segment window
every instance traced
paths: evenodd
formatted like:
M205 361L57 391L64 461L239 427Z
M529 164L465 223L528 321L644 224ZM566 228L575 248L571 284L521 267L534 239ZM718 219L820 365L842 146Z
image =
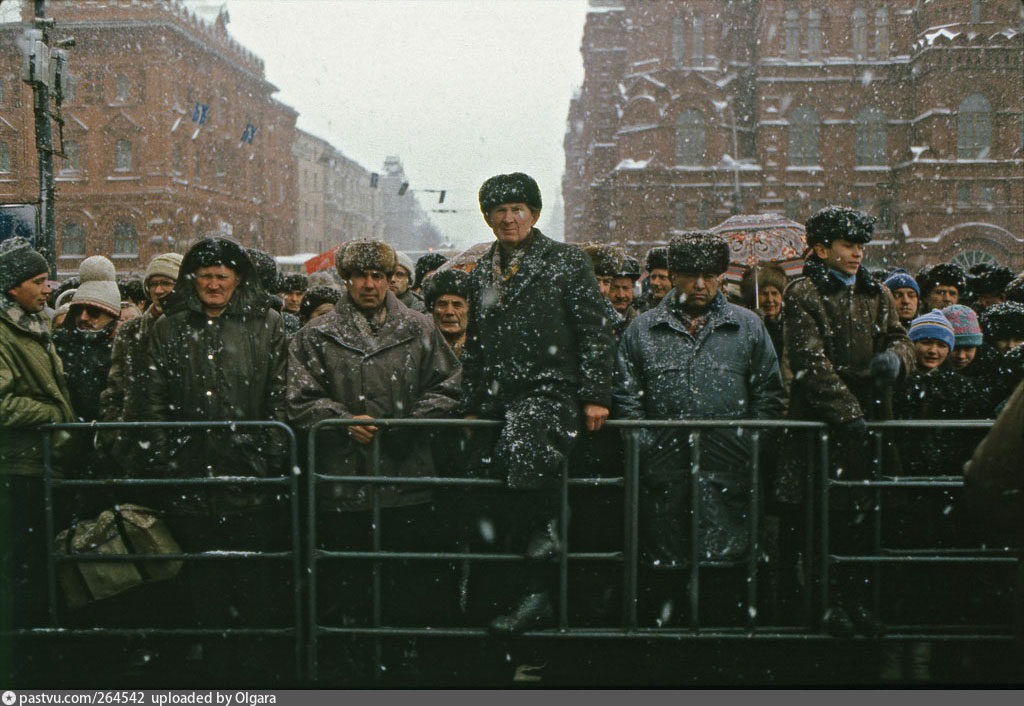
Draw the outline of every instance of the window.
M113 237L113 250L114 254L138 254L138 237L134 227L130 222L122 221L115 225Z
M686 230L686 204L682 202L674 203L673 224L674 230Z
M2 80L0 80L0 105L6 104L6 83Z
M0 173L9 173L11 170L11 160L9 147L6 142L0 142Z
M693 66L700 67L704 65L704 18L698 15L693 18L693 31L692 62Z
M799 220L799 202L795 200L786 200L784 204L784 216L792 220Z
M991 145L991 118L989 101L981 94L972 94L963 100L959 106L958 127L958 159L982 159L988 156Z
M172 169L177 174L181 174L183 166L183 157L182 150L180 145L175 145L173 149L172 158Z
M115 171L132 171L132 146L129 140L121 139L116 141L115 150Z
M116 82L116 100L122 102L127 101L130 94L130 82L128 77L124 74L118 74L115 80Z
M677 163L682 165L695 166L704 164L705 150L705 124L702 114L695 110L684 110L677 121L676 132L677 145L676 154Z
M863 9L857 8L852 15L852 21L851 38L853 54L855 58L863 58L867 51L867 24L866 13Z
M789 166L811 166L818 165L820 161L819 150L819 122L817 114L813 109L805 106L798 106L793 112L790 119L789 134Z
M979 250L970 250L959 253L951 259L952 263L960 266L963 270L968 271L974 266L980 264L992 265L992 267L998 267L1000 262L991 254L987 252Z
M878 222L880 230L891 230L893 226L893 202L889 199L880 199L878 207Z
M887 119L885 113L875 107L866 107L858 113L856 123L856 162L857 166L876 165L883 165L887 163L886 154Z
M985 204L993 204L995 200L995 186L990 184L983 184L980 189L981 197L981 202Z
M822 37L821 20L821 12L813 9L808 12L808 58L813 61L820 60L822 53L822 46L821 41Z
M65 225L61 232L61 253L65 256L85 256L85 239L83 227L77 223L70 223Z
M73 102L76 98L76 88L77 80L69 73L63 73L61 79L61 84L62 102Z
M968 182L961 182L957 188L957 201L961 204L968 204L971 200L971 184Z
M785 55L788 60L793 61L799 60L800 50L800 24L799 15L796 10L788 10L785 14L784 32L785 40Z
M703 199L698 202L697 213L697 227L700 229L707 229L709 226L709 202Z
M875 56L878 58L887 58L889 54L889 37L888 14L887 8L883 7L876 10L875 21Z
M216 170L215 174L218 179L223 179L226 174L226 158L224 149L215 149L214 157L215 169Z
M80 145L75 141L69 140L64 142L64 155L61 167L61 172L81 172L81 162Z
M671 46L673 63L676 68L682 68L685 64L686 59L685 54L685 22L681 17L673 18L672 27Z
M973 23L977 23L981 22L981 12L982 0L971 0L971 14L970 21Z

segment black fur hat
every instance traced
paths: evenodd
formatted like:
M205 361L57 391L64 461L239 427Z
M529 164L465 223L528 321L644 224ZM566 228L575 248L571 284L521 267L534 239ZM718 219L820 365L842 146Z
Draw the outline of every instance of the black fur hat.
M469 300L470 274L457 269L449 269L440 272L436 272L427 277L423 285L423 296L428 312L432 309L437 299L444 295L453 295Z
M299 315L300 321L304 323L308 321L312 313L321 305L325 303L337 303L345 293L342 290L331 287L313 287L307 291L299 307Z
M711 273L718 275L725 273L729 266L729 248L727 242L718 235L705 231L687 231L674 236L668 245L668 268L670 272Z
M967 277L963 269L954 263L941 263L933 266L927 266L921 270L915 278L921 290L921 297L926 298L931 290L936 286L951 286L956 287L961 295L966 296L967 290Z
M449 259L440 253L432 252L423 255L415 262L415 286L420 287L423 285L424 279L427 275L437 269Z
M650 249L646 254L645 261L645 270L649 273L654 269L668 269L668 248L665 246L659 246Z
M979 317L984 336L986 342L993 343L998 340L1008 338L1024 338L1024 304L1012 301L1006 301L987 308Z
M259 284L262 290L269 293L276 293L279 289L278 272L276 262L270 254L253 248L247 248L246 252L256 272Z
M1008 301L1015 301L1020 303L1024 303L1024 273L1021 273L1014 278L1004 289Z
M983 263L971 267L967 276L967 282L972 298L987 294L1001 294L1014 277L1012 271L1006 267L996 267Z
M809 247L819 243L827 246L835 240L840 239L855 243L866 244L872 240L875 219L863 212L847 207L829 206L820 210L808 219L805 224L806 232L806 242Z
M487 179L480 188L478 196L481 210L485 217L493 208L506 203L524 203L531 209L539 212L542 208L541 193L539 187L533 178L524 173L517 172L508 174L500 174Z
M281 292L301 291L306 292L309 285L309 281L307 275L300 273L294 273L286 275L282 275L280 279Z
M627 255L623 259L623 264L616 276L621 277L628 277L636 281L641 277L639 262L631 256Z
M623 268L624 253L618 248L610 244L594 242L580 243L580 247L589 258L596 276L616 276Z

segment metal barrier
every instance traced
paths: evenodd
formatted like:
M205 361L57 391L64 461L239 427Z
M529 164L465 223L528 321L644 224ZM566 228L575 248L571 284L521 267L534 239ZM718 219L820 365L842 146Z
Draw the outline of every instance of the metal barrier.
M623 474L616 477L570 477L568 465L563 466L559 490L560 538L564 550L558 555L558 610L556 627L524 633L527 638L634 640L829 640L819 618L830 605L832 572L839 565L868 565L875 571L884 564L1017 564L1015 550L899 551L887 549L881 541L882 495L889 488L943 489L963 486L961 478L895 478L885 476L879 467L867 482L836 479L830 468L827 426L816 422L749 420L610 420L606 427L624 432L625 450ZM483 626L394 626L382 621L382 562L523 562L523 555L493 552L418 552L383 549L382 533L388 510L381 508L379 489L384 486L502 488L504 481L443 475L424 477L386 476L381 474L381 433L369 445L369 474L339 476L316 473L320 436L331 428L371 424L385 430L398 427L448 430L501 427L501 422L484 420L338 419L319 422L309 433L305 476L307 507L300 511L296 439L289 427L275 422L112 423L43 425L47 538L50 548L55 537L53 490L62 487L187 486L238 484L287 486L290 496L292 552L247 556L245 560L292 560L295 626L288 628L236 628L231 630L192 628L115 628L71 630L59 626L55 564L64 561L130 561L140 559L218 560L231 555L189 554L61 557L52 552L48 559L51 626L16 631L24 635L140 635L169 636L221 634L255 635L266 634L295 638L296 672L301 683L318 683L320 677L320 639L347 636L371 641L377 677L381 675L382 641L387 638L484 638L489 634ZM701 625L701 571L721 568L721 564L701 558L697 541L689 544L688 626L660 627L641 625L638 614L642 563L639 502L641 487L641 429L688 429L691 450L689 528L692 538L698 534L701 515L699 486L702 456L702 436L707 430L726 429L749 435L750 467L748 526L752 542L743 561L747 612L743 625L713 626ZM59 430L229 428L272 427L288 435L290 475L274 478L241 477L217 478L80 480L56 478L52 468L52 435ZM802 512L804 528L802 555L813 564L804 567L808 581L800 598L800 620L771 625L761 622L759 570L762 566L760 456L766 432L774 429L807 433L807 465ZM622 487L623 536L621 550L602 552L572 552L569 536L570 489L585 486ZM369 486L371 549L363 551L320 549L317 539L318 488L335 483ZM583 561L615 563L621 565L622 625L607 627L585 627L570 625L568 580L571 564ZM369 561L372 608L366 625L325 626L318 617L318 565L324 561ZM832 551L829 506L835 488L858 487L876 494L874 541L870 554L848 555ZM886 640L919 638L1001 640L1013 639L1011 626L986 628L940 625L929 631L898 628L885 633ZM988 428L989 421L944 422L917 420L873 424L880 460L885 432L903 428ZM876 575L874 608L882 601Z

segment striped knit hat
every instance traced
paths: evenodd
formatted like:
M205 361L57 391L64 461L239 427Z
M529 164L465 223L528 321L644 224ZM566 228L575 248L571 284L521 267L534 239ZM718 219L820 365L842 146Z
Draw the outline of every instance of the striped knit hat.
M955 336L955 342L958 347L975 347L982 345L983 337L978 318L974 310L969 307L959 304L946 307L942 311L954 328Z
M953 327L942 311L935 309L928 313L915 318L911 323L908 332L909 338L915 342L922 339L933 339L941 341L947 345L950 351L955 348L955 332Z

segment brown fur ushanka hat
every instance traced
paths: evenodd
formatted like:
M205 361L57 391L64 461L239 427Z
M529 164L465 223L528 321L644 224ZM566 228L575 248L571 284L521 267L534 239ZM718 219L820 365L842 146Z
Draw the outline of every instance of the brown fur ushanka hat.
M615 276L622 270L624 261L624 252L612 245L594 242L586 242L579 246L589 258L591 262L596 276Z
M742 276L740 283L741 298L748 307L753 307L758 298L755 289L755 282L758 289L762 289L769 286L774 287L781 293L785 290L788 279L784 269L776 263L768 261L763 261L748 269Z
M378 270L390 276L395 271L397 264L397 257L393 247L382 241L361 239L347 242L335 253L335 262L338 273L344 278L348 278L352 273L369 270Z
M707 231L687 231L674 236L668 245L668 268L670 272L711 273L718 275L725 273L729 266L730 251L727 242L718 235Z

